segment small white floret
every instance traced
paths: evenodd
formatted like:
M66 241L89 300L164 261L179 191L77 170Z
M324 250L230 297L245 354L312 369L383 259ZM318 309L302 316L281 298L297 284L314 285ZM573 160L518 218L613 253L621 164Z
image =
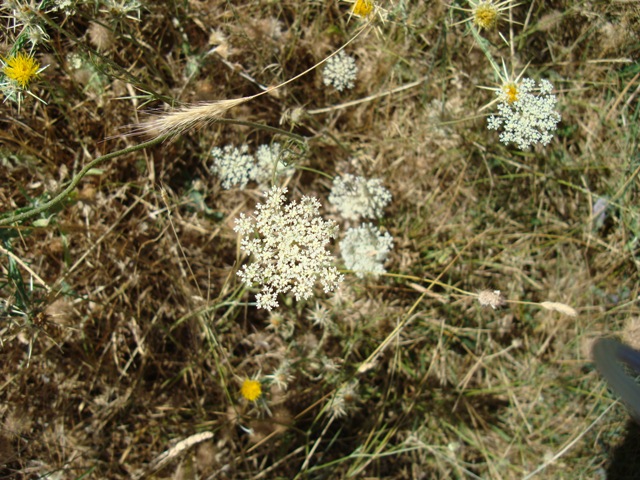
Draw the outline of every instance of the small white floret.
M248 182L254 175L255 162L253 156L248 153L248 145L243 145L239 148L228 145L223 148L214 147L211 152L213 159L212 172L219 176L223 189L230 189L236 186L241 189L245 188Z
M352 228L348 230L344 238L340 243L341 254L347 268L353 271L359 278L363 278L367 275L372 275L376 276L385 273L384 263L393 247L393 238L388 232L382 233L373 225L370 223L357 228Z
M340 51L338 54L328 59L323 70L323 83L327 86L333 86L336 90L341 91L354 88L358 70L354 58L344 53L344 51Z
M332 189L328 198L330 203L336 206L341 215L346 219L356 220L360 218L379 218L383 216L383 209L391 202L392 196L390 192L384 187L380 179L368 179L350 174L345 175L334 178Z

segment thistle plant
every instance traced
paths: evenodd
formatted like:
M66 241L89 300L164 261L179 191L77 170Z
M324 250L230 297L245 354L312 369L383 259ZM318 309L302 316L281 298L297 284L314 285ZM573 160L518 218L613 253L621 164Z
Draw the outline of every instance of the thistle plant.
M392 197L390 192L383 185L381 179L367 179L363 177L350 174L334 177L332 189L328 198L330 203L336 206L341 215L346 219L356 220L360 218L380 218L383 214L383 210L391 201Z
M496 1L490 0L468 0L469 8L453 7L455 8L470 13L470 16L461 21L454 24L455 25L467 22L471 22L480 29L490 30L496 27L503 12L507 11L514 6L513 0Z
M342 51L327 60L326 65L322 72L323 76L323 83L327 86L332 86L341 92L345 89L350 89L354 88L358 70L356 64L355 59Z
M261 384L259 380L251 379L245 379L242 384L240 390L241 396L245 399L250 402L254 402L258 400L262 394L262 388Z
M356 0L353 5L351 10L351 14L358 17L366 17L374 11L375 5L374 0Z
M241 250L253 256L253 262L242 267L238 274L247 287L258 285L262 288L256 296L257 307L269 310L278 306L277 295L281 293L292 293L297 300L306 299L312 296L315 283L319 280L325 293L333 291L344 278L333 265L333 258L325 248L337 234L337 225L331 221L325 221L319 214L320 203L316 198L304 196L299 203L293 202L285 205L287 188L273 187L267 194L266 203L257 205L253 218L242 214L237 218L234 230L241 235Z
M2 65L2 76L0 79L0 90L5 98L4 101L11 99L15 101L20 105L22 102L24 92L44 103L44 101L32 93L29 89L30 84L46 67L41 67L38 61L31 55L21 52L4 59L0 56L0 62Z
M46 32L42 24L42 15L50 2L37 2L26 0L3 0L2 4L0 8L5 13L4 17L10 20L11 24L8 29L13 30L17 45L22 45L25 41L31 43L32 48L41 43L48 42L50 37Z

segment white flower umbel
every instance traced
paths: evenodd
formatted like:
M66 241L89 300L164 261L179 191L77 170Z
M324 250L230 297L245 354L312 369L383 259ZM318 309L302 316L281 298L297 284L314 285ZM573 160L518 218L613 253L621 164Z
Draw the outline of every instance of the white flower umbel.
M327 86L333 86L339 91L346 89L350 89L354 88L358 69L354 58L344 53L344 51L340 51L338 54L328 59L323 70L323 83Z
M270 145L265 144L258 147L255 156L257 162L253 171L253 179L260 184L266 184L276 177L287 176L291 175L295 170L290 164L291 156L289 152L283 149L279 143L274 143Z
M328 198L331 203L336 206L341 215L346 219L356 220L360 218L380 218L383 214L383 209L391 202L392 196L390 192L384 187L380 179L368 179L350 174L334 177L332 189Z
M548 80L542 80L537 87L536 82L529 78L520 79L524 71L514 79L510 79L503 64L505 72L501 78L503 82L500 88L492 88L497 96L498 106L498 115L491 115L488 120L488 128L495 130L502 129L500 140L503 144L515 143L520 149L525 150L537 143L544 145L549 144L561 118L560 114L555 110L557 101L556 96L552 94L553 86Z
M393 247L393 237L387 232L381 233L374 225L370 224L362 224L361 227L348 229L344 238L340 243L341 254L347 268L353 271L359 278L363 278L368 274L377 276L386 272L383 265Z
M319 281L326 293L333 291L344 278L333 265L333 258L325 248L337 234L338 228L335 222L324 220L319 214L320 203L316 198L305 196L298 202L291 202L285 206L285 195L287 189L274 186L267 194L266 203L257 205L253 218L242 214L237 218L234 230L241 235L241 247L244 252L253 256L253 263L243 266L238 274L247 286L261 285L261 291L256 295L257 307L269 310L278 306L277 297L278 293L292 293L297 300L312 297L314 284Z
M230 189L237 186L241 189L245 188L249 180L253 178L255 165L254 157L248 153L248 145L242 145L239 149L228 144L222 149L218 147L214 147L211 152L213 159L213 164L210 171L219 176L223 189Z

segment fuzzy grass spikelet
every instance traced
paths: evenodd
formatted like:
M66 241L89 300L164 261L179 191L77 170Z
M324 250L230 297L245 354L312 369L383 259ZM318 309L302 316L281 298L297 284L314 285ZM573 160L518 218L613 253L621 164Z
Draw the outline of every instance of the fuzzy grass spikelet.
M256 205L255 217L248 217L242 214L237 218L234 230L242 236L241 247L244 252L253 256L253 263L243 266L238 275L247 286L260 285L262 290L256 295L257 307L269 310L278 306L277 295L281 293L292 293L297 300L306 299L312 296L315 283L319 281L326 293L333 291L343 279L333 264L333 258L325 247L337 234L337 225L331 221L325 221L319 214L320 203L316 198L305 196L298 202L291 202L285 206L287 188L273 187L267 194L266 203Z
M328 198L330 203L336 206L342 217L346 219L355 220L362 218L379 218L383 216L383 209L391 202L392 198L390 191L385 188L380 179L367 179L363 177L350 174L334 177L332 189Z
M323 75L323 83L327 86L332 86L337 90L341 92L345 89L350 89L354 88L358 69L354 58L341 51L338 54L328 59L322 73Z

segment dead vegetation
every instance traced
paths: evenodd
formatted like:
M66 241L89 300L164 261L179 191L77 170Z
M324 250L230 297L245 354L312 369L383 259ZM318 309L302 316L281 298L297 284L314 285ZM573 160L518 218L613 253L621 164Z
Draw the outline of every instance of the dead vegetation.
M541 477L593 478L608 468L628 417L590 364L589 340L605 334L618 334L638 319L638 101L640 9L633 2L523 1L498 27L513 44L514 59L496 32L486 33L493 50L537 78L550 78L558 93L562 121L551 145L524 152L502 145L479 109L494 98L478 85L494 85L494 73L466 24L450 26L464 16L447 2L378 2L389 14L386 20L349 18L350 3L334 1L226 2L206 1L148 3L125 16L101 1L78 4L74 14L42 13L50 41L34 50L41 64L50 64L32 89L47 105L27 96L20 108L9 100L2 105L0 152L2 221L21 208L41 205L63 189L90 160L149 140L129 132L200 102L227 101L230 108L161 143L105 161L87 174L62 204L29 220L2 225L0 433L0 475L9 478L526 478L539 468ZM384 277L364 280L350 274L338 292L303 302L284 299L273 313L255 309L253 296L235 275L242 262L233 220L262 200L261 189L223 190L209 169L212 146L285 143L299 154L296 173L287 180L291 198L318 196L326 216L343 223L327 201L333 175L351 173L382 179L394 198L380 223L393 235L395 246ZM273 90L318 63L360 33L345 49L358 60L357 87L342 93L323 87L320 68ZM264 395L255 404L241 399L240 386L244 378L261 378ZM479 306L477 293L499 291L507 303L495 309ZM12 47L16 32L7 28L0 38L3 58ZM318 308L328 311L328 327L317 326ZM603 216L593 209L599 198L607 201ZM569 317L560 305L573 307L579 315Z

